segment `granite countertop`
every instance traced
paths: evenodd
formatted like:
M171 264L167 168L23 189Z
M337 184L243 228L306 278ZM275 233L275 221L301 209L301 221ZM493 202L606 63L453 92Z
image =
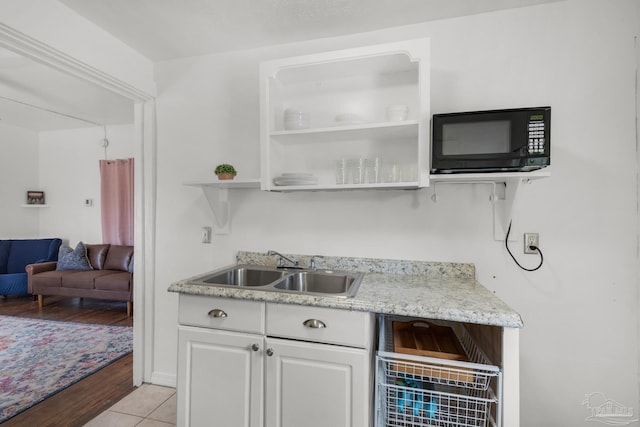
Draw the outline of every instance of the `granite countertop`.
M203 274L173 283L169 288L170 292L304 305L380 313L499 326L520 328L524 325L519 314L475 280L475 266L469 263L450 263L338 257L314 256L318 270L336 270L359 271L366 273L355 297L343 298L258 290L247 288L219 287L202 284L199 280ZM247 264L274 266L278 257L252 252L239 252L236 258L239 264ZM284 254L300 260L300 265L308 265L312 256Z

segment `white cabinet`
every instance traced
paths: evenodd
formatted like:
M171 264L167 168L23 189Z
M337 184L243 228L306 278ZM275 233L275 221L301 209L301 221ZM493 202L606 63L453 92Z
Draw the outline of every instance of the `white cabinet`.
M267 342L267 351L272 354L266 361L266 427L346 427L369 426L370 408L369 394L370 356L367 350L354 348L269 338Z
M266 427L354 427L370 425L372 387L371 352L374 330L373 322L374 316L369 313L314 307L268 303L266 313L267 352L266 369Z
M368 398L370 356L368 350L346 347L273 338L244 333L180 326L179 331L180 373L178 385L179 407L178 414L179 426L219 426L316 427L347 427L368 425L370 406Z
M385 187L392 188L416 188L428 185L429 175L429 39L413 40L262 62L260 72L261 96L261 189L278 191ZM349 158L382 159L383 169L396 169L395 179L382 173L380 182L352 183L336 184L336 161ZM290 173L305 173L313 175L318 182L297 185L274 185L274 178ZM301 111L305 116L305 124L293 127L288 126L284 111ZM389 105L404 105L408 107L408 116L400 120L386 115Z
M191 327L179 326L179 360L177 421L179 426L236 426L240 427L261 426L263 366L262 358L258 352L263 339L256 335Z
M261 302L202 297L189 295L181 295L179 308L177 402L177 425L182 426L207 426L211 425L253 427L262 426L262 396L264 363L262 355L265 326L265 304Z
M178 399L177 426L205 426L214 425L258 427L337 426L365 427L370 425L372 389L371 358L374 326L373 315L369 313L188 295L181 294L179 308Z

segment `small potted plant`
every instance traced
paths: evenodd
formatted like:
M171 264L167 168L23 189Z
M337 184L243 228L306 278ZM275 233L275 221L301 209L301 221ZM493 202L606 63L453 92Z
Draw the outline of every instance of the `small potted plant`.
M214 172L217 176L219 180L228 180L232 179L236 176L237 172L233 166L229 164L220 164L215 168Z

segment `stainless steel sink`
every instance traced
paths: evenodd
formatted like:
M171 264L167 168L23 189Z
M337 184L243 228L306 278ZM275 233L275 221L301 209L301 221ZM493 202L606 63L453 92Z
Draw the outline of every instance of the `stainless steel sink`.
M343 271L292 269L282 269L262 266L246 265L233 265L194 279L194 281L205 285L227 287L248 287L257 290L340 297L351 297L355 296L365 273L359 273Z
M206 283L233 286L263 286L271 283L284 277L286 273L282 271L267 270L242 266L228 269L202 280Z
M356 275L341 273L303 272L295 272L287 276L274 285L276 289L294 292L305 293L336 294L341 294L348 295L352 290L354 294L357 289L353 289L353 285L356 279Z

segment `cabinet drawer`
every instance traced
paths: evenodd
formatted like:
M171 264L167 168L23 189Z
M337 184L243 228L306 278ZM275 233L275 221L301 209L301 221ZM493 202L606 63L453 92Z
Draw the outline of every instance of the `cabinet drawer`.
M265 328L264 324L265 318L265 302L238 300L222 298L181 294L179 301L179 324L210 328L264 334ZM217 312L221 317L215 317L214 310L218 310Z
M281 304L267 303L267 335L273 337L279 337L297 339L308 341L344 345L362 348L369 348L372 342L373 322L374 317L371 313L316 307Z

